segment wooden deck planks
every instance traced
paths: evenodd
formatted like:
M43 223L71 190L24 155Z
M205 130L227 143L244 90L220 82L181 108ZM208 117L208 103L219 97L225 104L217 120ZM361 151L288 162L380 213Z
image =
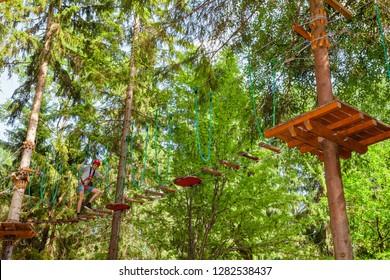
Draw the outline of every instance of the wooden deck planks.
M340 101L335 100L310 112L303 114L287 122L274 127L268 130L264 133L267 138L275 137L286 142L289 148L299 148L301 153L305 153L309 152L320 157L322 154L321 139L327 139L338 144L339 148L340 157L346 159L350 158L353 151L362 154L367 152L368 146L390 138L390 126L380 122L352 107Z

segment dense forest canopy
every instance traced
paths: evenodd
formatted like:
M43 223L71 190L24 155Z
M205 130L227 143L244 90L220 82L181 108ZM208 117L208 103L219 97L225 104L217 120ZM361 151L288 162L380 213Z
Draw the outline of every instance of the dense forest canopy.
M101 209L115 201L121 151L120 144L126 110L125 102L130 89L132 93L130 122L127 126L125 168L120 188L126 198L145 194L145 190L157 191L156 187L163 185L177 191L137 205L122 214L118 259L333 259L333 254L323 164L311 154L301 154L298 149L289 149L280 139L271 143L283 151L279 154L259 147L265 130L317 107L314 64L310 43L293 31L291 27L294 22L309 30L310 16L309 1L260 0L252 1L192 0L188 1L38 0L13 0L0 3L0 72L18 76L19 83L10 100L0 107L0 120L14 126L0 142L0 181L1 221L6 221L13 189L10 174L19 168L21 149L26 137L32 106L43 64L47 66L31 167L40 171L40 176L32 175L26 191L20 218L24 222L51 221L69 219L76 216L78 164L98 158L103 162L99 172L108 176L96 185L103 193L94 206ZM334 94L336 98L390 125L388 42L390 34L390 8L387 1L343 1L342 4L354 14L349 20L325 3L330 43L329 56ZM355 259L390 259L390 141L384 141L369 147L367 154L355 154L348 160L340 160L353 248ZM12 259L106 259L110 239L111 215L76 223L35 223L37 238L17 240ZM190 175L201 177L203 183L193 188L181 188L172 183L175 178ZM239 171L219 163L222 159L241 165ZM240 151L259 157L259 162L239 156ZM220 171L222 176L202 172L202 167Z

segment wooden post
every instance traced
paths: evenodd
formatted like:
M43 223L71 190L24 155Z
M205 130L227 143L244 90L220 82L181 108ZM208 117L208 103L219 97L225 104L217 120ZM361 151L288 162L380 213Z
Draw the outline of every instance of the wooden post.
M338 260L349 260L353 259L353 253L348 220L347 216L345 199L344 195L338 149L338 144L325 139L321 142L324 158L324 164L330 219L332 236L334 247L334 257ZM330 45L326 32L327 21L323 3L323 0L310 0L310 5L311 23L310 23L312 38L311 44L315 59L316 84L318 101L318 107L330 102L334 99L332 91L331 77L328 54L328 49Z

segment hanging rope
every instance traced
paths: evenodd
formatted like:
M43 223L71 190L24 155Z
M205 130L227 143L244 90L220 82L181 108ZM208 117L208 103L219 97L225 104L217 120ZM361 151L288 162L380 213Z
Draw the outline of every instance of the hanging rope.
M274 57L271 61L272 71L272 86L273 104L272 121L273 126L277 125L276 124L276 106L277 102L276 87L276 82L275 65L275 60Z
M62 174L62 163L57 164L56 168L55 169L55 173L53 176L52 181L52 185L56 186L52 189L52 198L45 202L45 198L46 188L48 184L50 179L48 165L47 161L46 160L45 166L42 173L40 183L39 181L40 187L40 202L46 204L51 204L54 200L56 196L61 178ZM57 174L60 173L59 176L57 183L56 182L56 174Z
M48 160L46 160L43 170L41 173L41 177L39 182L40 190L40 202L43 203L44 201L44 194L46 190L47 182L48 184L49 178L47 168L48 164ZM45 180L46 178L46 182Z
M105 154L103 158L104 159L100 158L105 166L107 166L107 169L102 176L102 177L106 176L105 179L105 185L103 188L103 190L107 193L108 197L112 199L116 199L116 197L115 196L110 194L110 193L107 189L111 186L110 181L109 175L111 175L107 172L109 172L111 168L108 162L109 153L109 149L108 144L107 142L106 147ZM120 188L120 194L121 192L122 185ZM126 136L126 140L127 142L127 138ZM125 158L126 159L126 156L125 154ZM98 179L101 180L101 178ZM118 196L119 198L119 193ZM127 161L125 160L125 162Z
M172 112L169 116L169 136L168 149L167 154L168 152L167 161L167 166L165 180L165 185L168 185L168 179L170 164L170 152L172 144Z
M57 166L55 171L58 171L54 174L53 179L53 185L55 185L55 186L52 190L52 196L51 200L48 201L47 204L52 205L57 195L59 188L60 183L62 178L62 169L63 165L61 161ZM58 175L58 180L57 178Z
M376 0L374 2L375 4L376 14L379 28L380 32L381 40L384 54L386 67L389 80L390 80L390 73L389 58L388 58L386 46L385 39L381 22L379 10L378 5Z
M204 162L208 162L210 159L211 150L212 132L212 108L213 110L212 101L212 93L209 94L210 101L209 112L209 128L208 143L208 147L207 158L204 157L201 150L201 146L199 132L199 107L198 109L199 98L197 90L197 86L194 89L195 98L196 120L196 134L198 146L198 150L201 158Z
M248 53L248 63L249 81L250 91L251 95L252 107L254 114L255 121L257 129L259 133L260 137L263 142L270 143L274 140L273 139L272 137L269 141L265 138L264 133L260 125L257 115L254 96L253 82L251 64L250 56ZM274 60L272 60L272 83L273 105L273 109L272 120L273 126L275 126L276 112L276 100L277 102L276 93L276 83L274 67Z
M41 204L52 205L55 200L57 196L61 181L63 174L63 165L61 162L57 164L56 169L55 167L55 172L52 178L52 190L51 194L52 194L50 199L46 201L45 199L46 187L47 186L50 179L49 172L47 168L48 164L46 160L45 166L42 172L40 172L39 189L39 200L34 206L31 200L31 189L32 181L29 182L27 188L28 189L29 203L31 208L35 208ZM69 193L69 189L68 187L68 191Z
M30 179L30 181L28 183L27 189L28 197L28 201L31 209L38 207L41 203L41 199L39 199L37 203L33 204L32 200L31 191L32 179ZM36 169L36 167L35 163L32 163L32 167L30 168L35 169ZM40 176L43 176L43 173L39 173L42 175ZM42 178L39 180L40 182Z
M73 178L74 166L71 167L70 177L67 190L64 198L60 207L59 205L55 206L56 211L57 210L61 210L65 207L66 203L68 200L70 196L70 191L73 184L72 179Z
M145 147L143 159L143 169L141 174L141 178L140 182L137 182L135 179L135 173L133 161L133 154L134 136L134 132L133 125L134 127L134 122L132 122L132 131L130 149L130 158L132 182L134 186L138 189L140 189L142 186L144 179L146 168L146 161L148 145L148 125L146 125L146 132Z
M158 119L159 113L159 109L156 110L156 114L155 121L156 129L154 137L155 155L156 170L156 174L158 179L158 185L161 186L162 184L161 176L159 171L158 158L157 141L158 143L159 127ZM165 177L165 185L169 184L168 183L168 179L170 164L170 157L172 137L172 114L173 113L169 114L169 128L168 134L169 138L168 142L167 159L167 165Z
M161 178L159 173L158 156L157 143L159 131L158 119L159 113L159 109L156 110L155 119L155 124L156 126L154 136L154 141L155 159L156 171L156 175L158 179L158 184L161 185Z

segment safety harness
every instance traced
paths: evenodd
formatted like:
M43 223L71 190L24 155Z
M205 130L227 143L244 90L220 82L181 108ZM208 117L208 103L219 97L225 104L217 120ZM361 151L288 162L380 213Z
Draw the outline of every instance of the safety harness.
M84 192L90 187L93 185L93 180L95 173L96 170L91 167L90 166L89 176L83 180L80 181L80 183L84 188ZM84 183L87 181L88 179L88 183Z

